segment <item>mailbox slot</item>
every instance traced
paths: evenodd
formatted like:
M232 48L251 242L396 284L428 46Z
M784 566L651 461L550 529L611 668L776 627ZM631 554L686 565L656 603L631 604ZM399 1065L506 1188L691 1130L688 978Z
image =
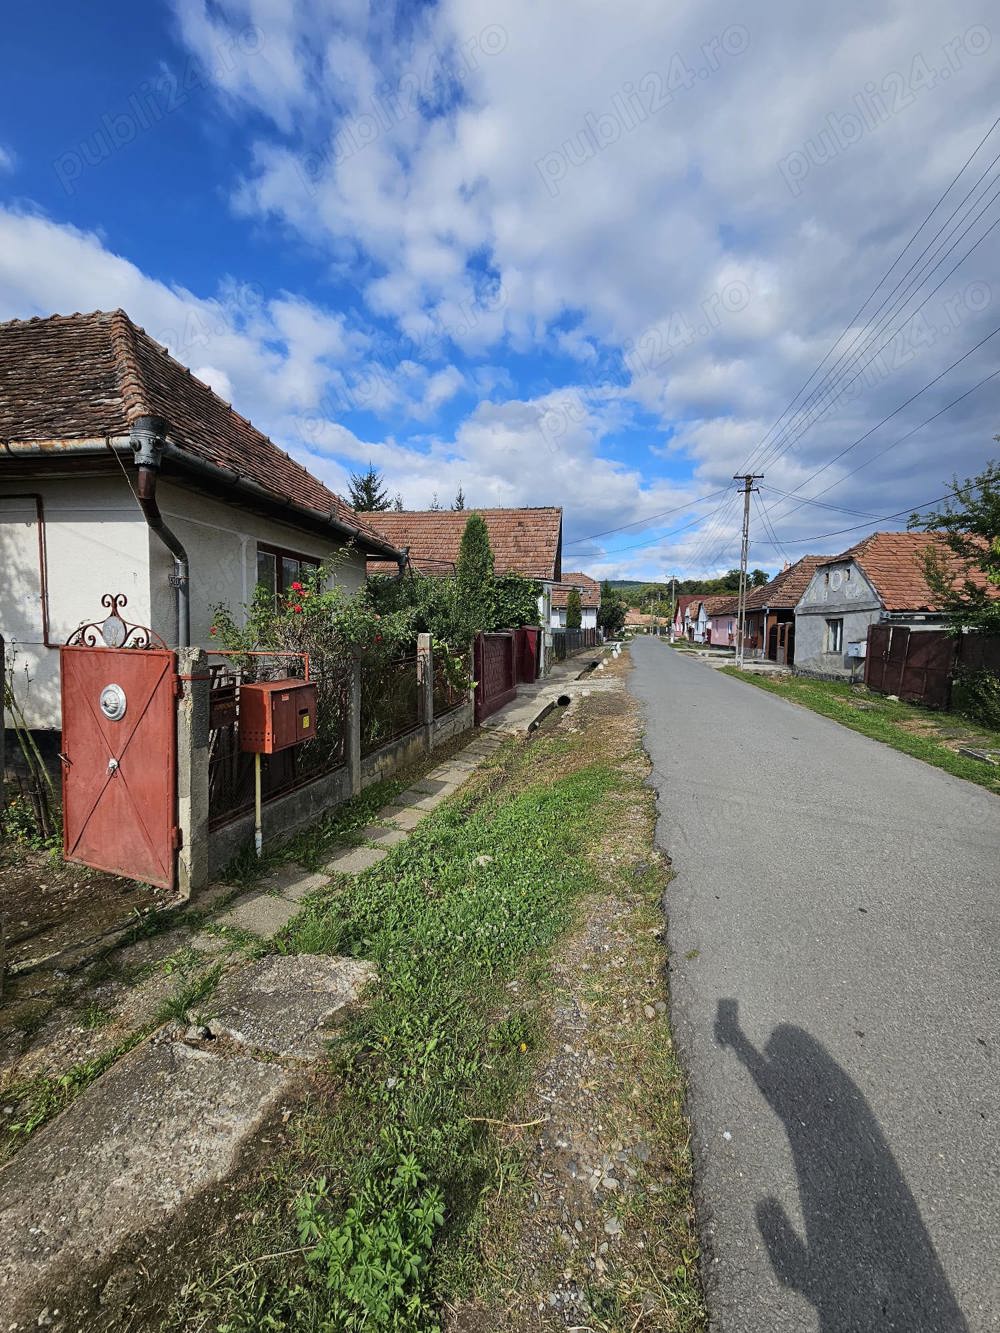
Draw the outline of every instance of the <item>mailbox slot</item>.
M240 750L271 755L316 737L317 685L291 678L276 681L244 684L240 687L239 720Z

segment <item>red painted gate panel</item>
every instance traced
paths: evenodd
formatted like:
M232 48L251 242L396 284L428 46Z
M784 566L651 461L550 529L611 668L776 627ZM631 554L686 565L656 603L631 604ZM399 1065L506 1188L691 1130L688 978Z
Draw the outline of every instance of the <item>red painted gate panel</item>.
M174 886L176 853L176 658L172 651L156 649L63 646L60 651L62 710L64 858L171 890Z

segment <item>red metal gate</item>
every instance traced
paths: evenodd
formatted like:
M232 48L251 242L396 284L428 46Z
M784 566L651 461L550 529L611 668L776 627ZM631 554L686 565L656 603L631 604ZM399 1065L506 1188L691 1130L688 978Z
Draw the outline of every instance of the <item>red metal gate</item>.
M177 839L176 817L176 654L166 649L125 647L65 646L60 649L62 724L64 859L168 889L174 888Z

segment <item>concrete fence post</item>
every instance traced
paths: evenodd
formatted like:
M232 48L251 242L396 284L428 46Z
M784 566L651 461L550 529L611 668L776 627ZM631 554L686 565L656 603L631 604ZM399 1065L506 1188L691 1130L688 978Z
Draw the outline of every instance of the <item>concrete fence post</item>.
M6 716L3 701L6 682L5 669L5 638L0 634L0 813L6 808L6 788L5 784L6 764L5 738L6 722Z
M347 728L347 757L351 795L358 795L362 789L361 722L361 665L355 662L351 672L346 724Z
M184 648L176 651L180 690L176 720L177 752L177 821L180 834L177 874L179 889L186 898L206 886L209 880L209 761L210 723L210 681L206 654L201 649Z
M433 732L434 710L433 690L434 674L432 636L428 633L420 633L417 637L417 674L419 719L423 725L426 749L430 752L433 747Z

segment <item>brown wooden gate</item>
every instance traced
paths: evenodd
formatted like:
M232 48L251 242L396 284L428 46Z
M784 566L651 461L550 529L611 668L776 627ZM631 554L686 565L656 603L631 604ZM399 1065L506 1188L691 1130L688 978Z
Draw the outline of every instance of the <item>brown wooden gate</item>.
M474 643L475 709L476 725L516 697L515 637L513 633L489 633L478 635Z
M176 809L176 658L172 650L66 645L59 650L61 670L64 858L170 890L174 887L177 842Z
M910 627L895 625L873 625L869 627L865 663L865 683L873 692L897 695L901 699L939 708L947 707L950 700L950 685L955 653L955 639L945 631L933 630L911 631Z

